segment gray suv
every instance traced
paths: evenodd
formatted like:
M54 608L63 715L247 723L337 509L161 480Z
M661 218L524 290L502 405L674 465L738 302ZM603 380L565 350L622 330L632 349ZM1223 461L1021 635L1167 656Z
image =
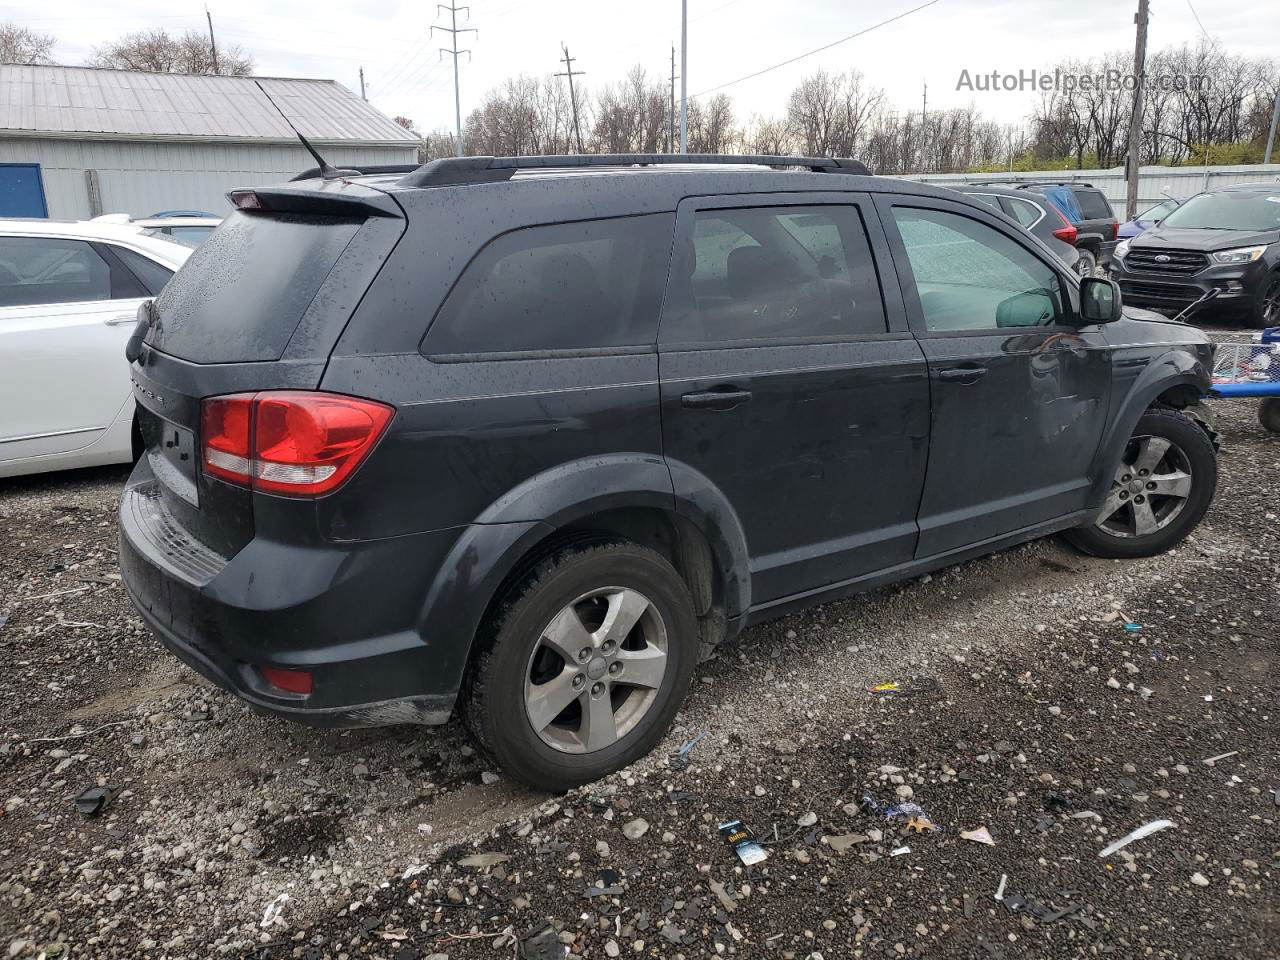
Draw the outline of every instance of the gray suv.
M345 171L231 194L236 209L142 314L128 351L145 450L120 502L121 562L126 587L157 638L196 670L263 710L316 725L436 724L460 710L480 744L515 778L560 791L630 764L662 740L701 658L749 625L1057 532L1100 557L1141 557L1170 548L1194 529L1215 494L1216 458L1210 431L1188 412L1210 384L1211 343L1192 326L1124 313L1113 282L1076 276L1037 239L983 203L927 185L872 176L857 161L790 157L643 156L442 159L413 170Z

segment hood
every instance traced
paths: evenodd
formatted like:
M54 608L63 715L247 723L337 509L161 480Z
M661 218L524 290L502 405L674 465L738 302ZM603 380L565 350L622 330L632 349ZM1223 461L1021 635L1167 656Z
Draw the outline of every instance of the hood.
M1149 223L1138 218L1136 218L1120 225L1117 234L1117 239L1131 239L1142 234L1150 227Z
M1164 248L1210 252L1235 248L1280 242L1280 231L1247 231L1168 227L1160 225L1144 232L1134 242L1135 247L1150 249Z

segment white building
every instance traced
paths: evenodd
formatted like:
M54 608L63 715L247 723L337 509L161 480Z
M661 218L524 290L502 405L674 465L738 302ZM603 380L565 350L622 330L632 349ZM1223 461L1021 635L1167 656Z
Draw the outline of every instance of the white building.
M81 67L0 65L0 216L40 216L81 219L105 213L126 213L140 218L165 210L190 209L222 214L229 209L224 195L231 189L283 181L314 165L275 105L333 166L415 163L419 139L334 81L320 80L165 74Z

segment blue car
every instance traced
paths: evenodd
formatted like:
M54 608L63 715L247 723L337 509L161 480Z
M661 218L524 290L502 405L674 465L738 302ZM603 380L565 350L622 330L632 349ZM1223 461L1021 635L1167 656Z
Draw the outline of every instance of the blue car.
M1122 240L1136 237L1157 224L1166 216L1180 205L1182 201L1172 198L1168 198L1160 203L1142 212L1132 220L1124 223L1119 227L1118 238Z

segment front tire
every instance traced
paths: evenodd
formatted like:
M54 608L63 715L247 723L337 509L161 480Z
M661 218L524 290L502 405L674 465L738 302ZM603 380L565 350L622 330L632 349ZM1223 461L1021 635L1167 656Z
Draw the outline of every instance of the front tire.
M1253 329L1265 329L1275 326L1280 326L1280 269L1269 274L1263 281L1250 311L1250 323Z
M1203 428L1182 412L1169 409L1150 409L1141 417L1117 467L1106 502L1093 522L1064 534L1072 544L1087 554L1108 558L1134 558L1158 555L1177 545L1197 526L1213 499L1217 480L1217 462L1213 444Z
M564 549L542 561L509 593L477 639L478 651L470 672L463 702L467 724L481 745L508 774L538 789L562 792L615 772L650 752L665 734L687 692L696 663L699 641L693 605L687 586L669 562L653 550L622 542Z
M1258 412L1259 422L1269 432L1280 434L1280 397L1268 397L1261 400Z

